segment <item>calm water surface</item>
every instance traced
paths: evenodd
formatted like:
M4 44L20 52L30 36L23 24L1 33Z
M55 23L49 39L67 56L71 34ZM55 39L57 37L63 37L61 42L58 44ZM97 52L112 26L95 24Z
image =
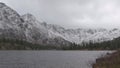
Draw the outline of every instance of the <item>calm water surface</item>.
M104 55L108 52L111 52L109 51L0 51L0 68L91 68L91 64L96 61L94 60L102 55Z

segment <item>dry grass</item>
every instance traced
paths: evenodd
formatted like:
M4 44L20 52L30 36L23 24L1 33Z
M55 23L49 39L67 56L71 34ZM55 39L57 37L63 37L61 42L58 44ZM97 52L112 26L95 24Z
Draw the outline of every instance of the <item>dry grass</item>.
M120 68L120 50L117 51L111 54L107 54L106 56L96 59L96 63L94 65L93 63L93 68Z

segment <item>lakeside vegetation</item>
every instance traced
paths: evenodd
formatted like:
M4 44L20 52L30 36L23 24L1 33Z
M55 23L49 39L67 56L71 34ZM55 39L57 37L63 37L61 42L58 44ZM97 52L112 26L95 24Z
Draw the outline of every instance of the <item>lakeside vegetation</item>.
M47 50L51 49L55 49L57 48L53 46L49 46L37 44L30 43L26 41L13 39L7 39L4 38L0 39L0 50L40 50L49 49Z
M118 50L118 51L111 54L107 54L106 56L96 59L96 63L94 65L93 63L93 68L120 68L120 50Z
M102 42L100 43L91 43L93 42L87 43L83 43L80 45L73 43L72 43L68 46L62 46L64 45L59 46L55 45L50 45L38 44L34 44L26 41L14 39L7 39L3 38L1 39L0 40L0 50L54 50L52 49L59 50L116 50L120 49L120 41L119 43L120 39L120 38L117 38L113 40L109 41Z

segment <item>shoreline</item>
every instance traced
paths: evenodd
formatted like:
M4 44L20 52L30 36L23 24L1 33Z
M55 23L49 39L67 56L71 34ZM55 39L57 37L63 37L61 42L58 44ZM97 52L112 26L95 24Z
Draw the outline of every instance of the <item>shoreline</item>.
M106 54L106 55L96 59L96 62L92 64L92 68L120 68L120 50L116 51L115 52Z
M1 51L113 51L113 52L117 50L0 50Z

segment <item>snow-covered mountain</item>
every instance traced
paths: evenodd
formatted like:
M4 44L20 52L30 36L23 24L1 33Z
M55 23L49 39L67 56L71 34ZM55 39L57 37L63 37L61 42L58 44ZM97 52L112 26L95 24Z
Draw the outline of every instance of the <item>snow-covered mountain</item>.
M57 46L64 45L68 45L72 44L68 41L58 36L58 37L53 38L49 37L48 30L43 26L42 26L40 22L35 19L35 17L30 14L26 14L22 16L21 16L15 11L3 3L0 3L0 38L5 38L14 39L25 40L30 42L33 43L45 45L59 45Z
M37 30L44 34L40 34L43 35L47 35L42 37L44 37L55 38L60 37L64 39L73 43L81 44L83 42L89 43L90 42L99 42L111 40L115 38L120 37L120 30L118 29L113 29L109 30L101 28L102 29L86 29L82 28L76 29L66 29L60 26L52 24L48 24L44 22L42 23L35 19L35 17L30 14L25 14L27 15L23 15L23 19L26 21L30 22L28 23L32 22L30 23L39 29Z
M21 16L24 21L23 25L25 30L24 31L27 41L41 44L45 44L50 45L48 44L55 45L60 45L58 46L63 45L67 45L67 46L71 44L72 43L68 41L61 37L57 35L56 35L49 30L44 26L43 27L42 23L37 20L36 19L33 15L29 14L24 14L26 15ZM56 37L51 37L51 36L55 36Z
M0 37L12 38L17 39L25 39L25 37L22 27L23 21L20 15L15 11L9 7L4 4L5 3L0 3Z
M63 38L66 40L67 40L74 43L81 44L83 42L87 43L91 42L95 43L96 42L101 42L111 40L115 38L120 37L120 30L115 28L116 29L110 29L112 30L108 29L110 30L104 29L100 28L102 29L87 29L83 28L75 29L66 29L57 25L47 24L48 23L43 23L41 24L47 28L47 30L48 30L54 34Z
M0 3L0 38L5 37L5 38L20 39L28 41L33 43L49 45L56 45L60 46L61 45L65 45L67 46L71 44L71 42L74 43L81 44L83 42L87 43L92 42L99 42L111 40L115 38L120 37L120 30L118 29L113 29L109 30L105 29L89 29L85 28L87 29L82 28L76 29L66 29L60 26L51 24L48 24L44 22L40 22L31 14L26 14L21 16L15 11L9 7L4 4L5 3Z

